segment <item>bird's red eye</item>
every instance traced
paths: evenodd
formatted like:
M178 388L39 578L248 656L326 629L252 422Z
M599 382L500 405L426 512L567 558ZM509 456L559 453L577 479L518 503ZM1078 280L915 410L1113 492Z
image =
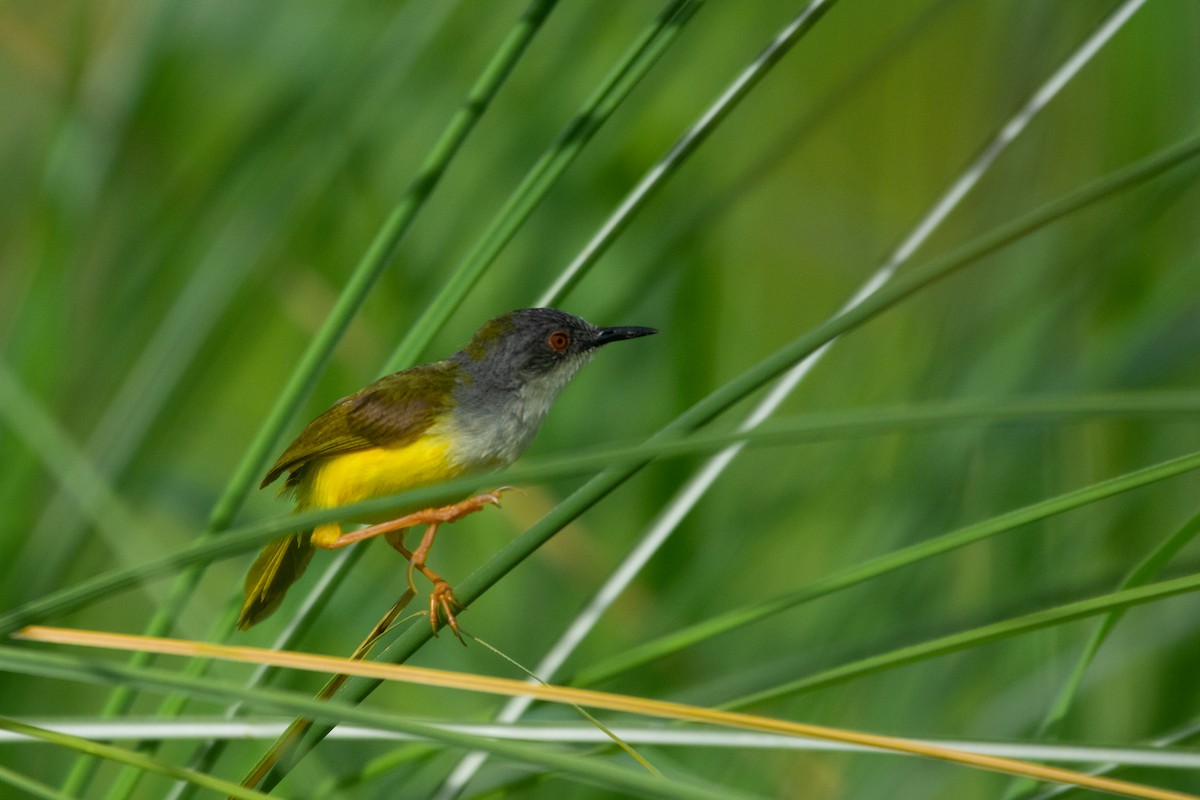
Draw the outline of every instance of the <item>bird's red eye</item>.
M568 349L571 343L571 337L567 331L557 330L550 334L547 340L547 344L553 351L562 352Z

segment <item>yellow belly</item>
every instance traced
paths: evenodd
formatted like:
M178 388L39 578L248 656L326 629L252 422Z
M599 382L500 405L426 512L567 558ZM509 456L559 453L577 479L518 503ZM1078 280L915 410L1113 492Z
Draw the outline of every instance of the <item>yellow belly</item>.
M457 477L464 472L449 458L450 442L444 435L426 435L416 442L400 448L377 448L337 455L312 462L295 490L298 510L324 509L358 502ZM340 534L340 524L320 525L313 538L320 540ZM356 520L364 522L383 521L395 515L386 515L382 517Z

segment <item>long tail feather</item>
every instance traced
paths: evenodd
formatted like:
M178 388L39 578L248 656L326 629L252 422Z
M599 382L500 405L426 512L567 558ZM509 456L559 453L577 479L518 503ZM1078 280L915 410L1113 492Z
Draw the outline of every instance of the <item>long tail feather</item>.
M289 587L302 576L314 552L309 531L274 540L263 549L247 574L244 585L245 597L237 623L239 629L246 630L271 615L281 603Z

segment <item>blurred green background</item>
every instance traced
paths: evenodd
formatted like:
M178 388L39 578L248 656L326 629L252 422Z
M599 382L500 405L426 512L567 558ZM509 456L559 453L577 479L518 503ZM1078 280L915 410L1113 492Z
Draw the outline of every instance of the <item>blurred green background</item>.
M193 540L354 266L525 4L338 0L317 4L121 0L106 3L9 1L0 5L0 359L80 447L142 526L112 532L92 526L6 413L0 432L0 597L7 609L115 567L140 563ZM832 9L666 184L561 306L596 323L655 325L663 335L602 354L560 399L528 457L640 439L839 308L1012 113L1115 6L1109 1L846 2ZM1178 415L992 426L975 425L749 450L735 462L572 659L568 673L661 634L981 519L1198 448L1197 419ZM1023 239L844 337L787 403L780 414L1047 395L1194 390L1200 379L1200 194L1192 164ZM625 673L602 688L711 705L890 648L1117 588L1124 573L1200 508L1200 478L1190 473L917 565ZM376 375L516 184L659 6L642 2L564 3L554 11L433 194L284 436ZM921 261L1194 133L1200 120L1200 6L1188 0L1154 0L1136 15L1014 143L914 260ZM535 302L632 186L797 11L800 3L708 2L540 206L428 348L423 361L447 356L490 316ZM1073 623L755 707L769 715L916 737L1029 739L1096 623ZM696 458L654 464L558 536L470 610L469 629L527 665L536 661L701 461ZM1062 735L1072 741L1133 744L1200 717L1198 599L1186 596L1132 610L1092 664ZM1000 797L1007 778L895 756L639 748L661 768L777 798ZM374 545L298 649L347 654L399 592L403 571L383 545ZM463 577L580 483L537 485L443 534L431 564L452 581ZM0 673L0 714L41 717L98 715L106 690ZM50 623L139 632L171 584L162 579ZM451 720L487 720L498 703L483 697L385 687L369 705ZM248 555L211 564L176 633L201 638L240 586ZM280 789L299 798L396 745L328 743L306 760ZM345 791L347 797L427 797L459 754L446 751ZM0 762L58 786L75 758L68 752L27 744L0 746ZM492 653L441 637L416 662L511 676ZM607 797L606 791L555 779L512 787L511 797ZM215 772L236 780L263 747L246 741L231 748ZM251 522L287 512L271 492L254 493L236 519ZM1200 793L1195 773L1133 772L1133 778ZM1168 576L1200 571L1200 547L1189 545L1169 564ZM86 793L100 798L118 770L106 765ZM162 797L169 782L147 777L134 796ZM233 640L265 645L280 621ZM481 776L478 790L515 774L501 767ZM173 744L162 757L183 762L191 746ZM159 698L144 697L133 713L151 714ZM300 675L284 683L314 689L319 679Z

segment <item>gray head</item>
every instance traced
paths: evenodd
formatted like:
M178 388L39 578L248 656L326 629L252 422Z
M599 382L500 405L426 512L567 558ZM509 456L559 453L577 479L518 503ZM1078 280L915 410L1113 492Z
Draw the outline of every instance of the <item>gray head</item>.
M533 438L553 401L600 345L657 333L655 329L644 327L596 327L573 315L549 308L515 310L489 321L450 361L461 369L462 377L454 391L456 403L455 424L461 433L454 457L464 463L494 466L506 464L516 459Z
M515 390L534 382L556 385L556 394L593 355L598 347L608 343L657 333L656 329L645 327L597 327L577 317L552 308L532 308L513 311L494 318L483 326L466 346L452 357L474 380L487 384L490 388Z

